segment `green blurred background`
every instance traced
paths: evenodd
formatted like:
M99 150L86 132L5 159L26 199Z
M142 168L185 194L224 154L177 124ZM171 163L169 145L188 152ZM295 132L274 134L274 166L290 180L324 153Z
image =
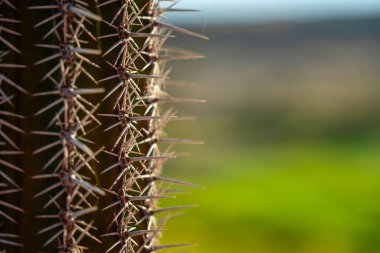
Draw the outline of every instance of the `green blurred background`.
M358 17L334 18L289 22L246 22L192 24L191 29L209 36L211 40L207 42L178 35L170 44L205 54L207 59L174 63L175 67L171 79L188 81L187 86L168 85L168 89L173 96L208 99L208 104L191 104L178 107L179 115L197 116L197 120L172 122L166 130L171 136L203 140L207 143L202 146L177 146L178 152L192 155L168 162L165 174L206 186L207 190L192 190L164 204L199 204L199 208L188 210L170 222L163 241L167 243L194 242L197 246L182 251L201 253L253 252L266 253L349 253L380 252L380 17Z

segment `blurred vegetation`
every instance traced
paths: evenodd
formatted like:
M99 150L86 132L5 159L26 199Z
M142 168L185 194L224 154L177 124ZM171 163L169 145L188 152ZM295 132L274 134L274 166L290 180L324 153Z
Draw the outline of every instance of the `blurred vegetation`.
M163 240L168 243L195 242L198 247L190 248L189 252L209 253L240 252L279 253L347 253L380 252L380 113L380 46L380 19L362 19L299 24L283 24L207 27L207 33L211 38L210 42L195 41L180 37L175 41L175 45L207 54L207 59L194 62L176 62L172 79L195 80L196 84L190 86L185 96L203 98L209 101L207 105L189 105L179 108L180 114L199 116L195 122L173 122L167 131L173 136L206 140L206 146L178 147L180 152L191 152L192 156L168 162L166 173L205 186L207 190L194 190L177 198L173 203L193 204L198 203L201 207L185 211L186 216L177 218L169 223L169 230ZM181 87L169 86L170 93L179 96L184 93ZM198 32L202 28L192 28Z

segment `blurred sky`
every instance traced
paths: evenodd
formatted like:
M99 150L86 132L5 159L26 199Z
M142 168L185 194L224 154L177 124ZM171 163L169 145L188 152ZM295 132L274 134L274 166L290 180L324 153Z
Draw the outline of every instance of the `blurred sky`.
M380 0L183 0L177 7L190 8L195 8L203 11L199 13L188 13L187 15L169 14L170 21L177 23L207 24L233 22L248 22L252 23L278 21L301 21L351 17L360 17L380 15Z

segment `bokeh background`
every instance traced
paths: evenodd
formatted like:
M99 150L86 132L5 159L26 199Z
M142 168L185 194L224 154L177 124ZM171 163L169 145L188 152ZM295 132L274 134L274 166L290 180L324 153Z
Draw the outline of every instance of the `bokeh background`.
M184 0L178 7L201 9L198 13L167 14L169 21L211 37L210 42L179 35L170 44L207 55L204 60L176 62L168 90L175 96L208 99L208 104L190 104L178 107L179 114L198 117L193 121L175 121L166 130L171 136L205 140L204 146L178 146L177 150L185 157L168 162L165 174L205 186L208 190L192 190L179 196L172 204L199 204L199 208L189 210L169 223L169 230L163 240L168 243L193 242L198 245L183 251L197 253L256 252L263 253L359 253L380 252L380 1L376 0L234 0ZM179 84L173 80L185 80Z

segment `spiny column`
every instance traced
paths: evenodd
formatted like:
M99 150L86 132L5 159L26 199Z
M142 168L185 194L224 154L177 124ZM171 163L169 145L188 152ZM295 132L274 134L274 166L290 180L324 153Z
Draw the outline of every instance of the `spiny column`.
M39 218L56 220L53 224L43 229L39 233L49 232L51 236L45 242L44 247L56 240L58 252L67 253L81 252L87 248L80 245L83 238L87 237L100 242L91 232L95 227L92 222L82 220L83 216L96 210L93 203L99 194L103 196L104 192L90 182L88 174L96 175L90 161L96 160L95 156L102 150L94 152L86 145L93 142L86 138L87 131L94 123L101 124L94 115L97 106L88 101L85 96L103 92L103 89L95 88L84 88L82 76L86 76L88 81L96 83L95 79L87 68L99 67L88 58L100 54L99 50L83 47L87 42L87 38L95 40L95 37L88 26L102 19L86 9L88 4L83 1L75 0L58 0L52 5L30 7L31 9L48 10L52 14L34 26L38 27L47 24L53 24L43 38L54 37L55 44L37 44L38 47L54 51L52 55L38 61L36 65L57 61L52 69L43 77L42 81L48 80L53 84L54 89L33 95L38 96L53 95L55 100L37 112L35 116L57 109L48 126L52 131L33 131L34 134L56 138L56 140L36 150L34 155L49 149L56 149L55 154L44 165L43 169L51 169L50 173L36 176L37 179L47 178L57 180L51 186L38 193L36 197L47 194L50 196L43 208L53 205L58 209L58 213L38 216Z

